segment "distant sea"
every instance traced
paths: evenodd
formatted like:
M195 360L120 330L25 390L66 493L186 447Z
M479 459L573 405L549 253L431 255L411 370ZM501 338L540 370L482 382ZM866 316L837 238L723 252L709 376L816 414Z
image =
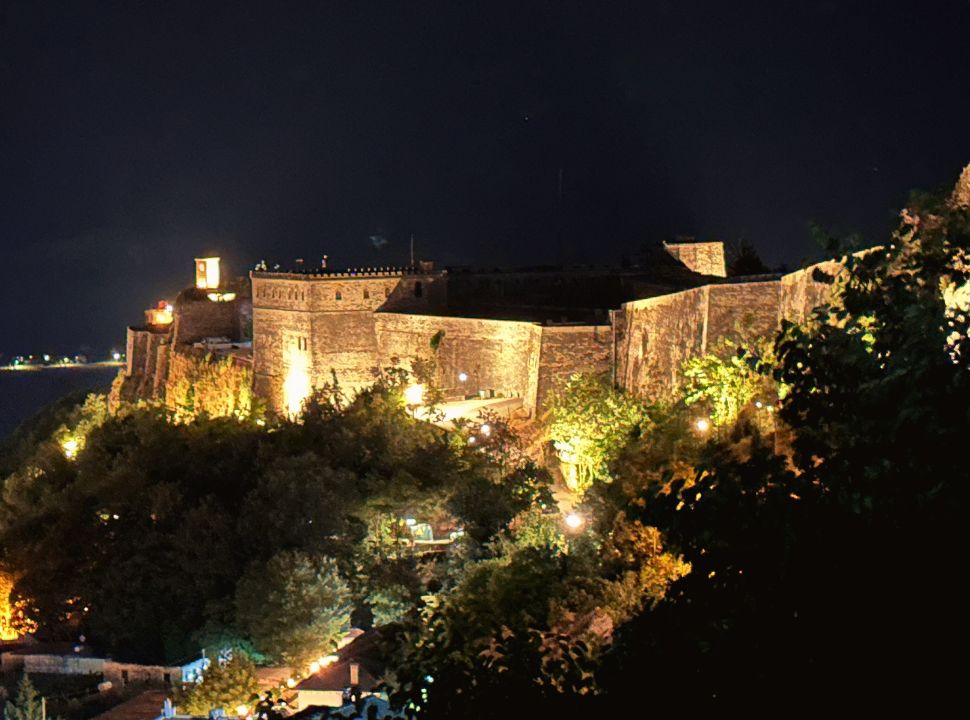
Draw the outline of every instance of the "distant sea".
M95 392L107 392L118 371L118 367L93 366L89 367L55 368L32 371L0 371L0 438L6 437L21 423L46 406L75 391L84 390Z

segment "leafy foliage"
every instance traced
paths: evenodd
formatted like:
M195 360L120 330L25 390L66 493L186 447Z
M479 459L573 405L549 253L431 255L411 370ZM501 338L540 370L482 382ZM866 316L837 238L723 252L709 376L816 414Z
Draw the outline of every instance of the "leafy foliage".
M609 480L608 465L634 432L647 420L644 406L635 399L616 390L604 375L578 374L571 377L564 386L551 398L548 422L548 433L562 461L574 469L567 472L567 482L574 491L583 492L596 480Z
M715 427L733 424L746 406L756 401L773 410L777 400L784 398L787 392L786 386L775 382L772 375L775 365L773 342L764 337L750 343L738 345L726 339L721 342L718 351L689 359L684 364L682 370L685 381L683 400L687 406L698 404L705 408L711 422Z
M350 593L334 561L328 558L319 559L303 553L282 551L263 564L252 565L239 581L236 596L238 621L257 646L284 664L300 668L312 658L329 654L350 625Z
M33 685L28 675L25 673L19 683L16 702L8 701L4 709L4 720L45 720L42 706L43 702Z
M179 709L192 715L206 717L211 710L222 708L227 715L233 715L237 706L252 706L258 695L259 689L255 666L251 659L244 653L236 651L225 663L214 660L204 672L201 682L191 686L182 696L175 698Z

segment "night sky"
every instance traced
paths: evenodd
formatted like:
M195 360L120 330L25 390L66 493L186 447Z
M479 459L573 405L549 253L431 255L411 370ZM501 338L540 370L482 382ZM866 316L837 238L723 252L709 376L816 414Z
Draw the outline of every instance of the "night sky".
M0 0L0 353L75 352L87 344L96 354L123 343L125 325L142 321L141 309L191 283L193 256L221 252L241 274L261 258L286 265L297 256L314 263L326 252L334 265L384 265L405 262L409 235L414 233L419 256L447 264L615 263L641 246L680 234L753 243L768 264L794 266L818 253L807 228L811 222L878 241L910 189L949 186L970 158L970 1L896 3L804 2L545 2L350 2L74 2Z

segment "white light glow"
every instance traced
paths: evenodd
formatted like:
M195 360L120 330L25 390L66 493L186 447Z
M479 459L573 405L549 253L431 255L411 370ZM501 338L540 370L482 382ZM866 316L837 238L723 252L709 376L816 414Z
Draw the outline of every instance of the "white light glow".
M404 392L404 397L405 401L408 406L415 406L420 405L423 401L425 387L421 384L412 384L407 387Z
M463 372L459 372L458 377L459 381L463 383L468 381L468 377L467 373Z
M75 458L78 450L79 444L77 439L71 438L62 442L61 446L64 455L67 459L71 459Z
M576 513L570 513L565 516L565 523L567 527L573 530L577 530L583 527L585 521L583 517Z
M708 420L704 418L700 418L695 423L695 427L698 431L703 433L708 431L710 428L710 424Z

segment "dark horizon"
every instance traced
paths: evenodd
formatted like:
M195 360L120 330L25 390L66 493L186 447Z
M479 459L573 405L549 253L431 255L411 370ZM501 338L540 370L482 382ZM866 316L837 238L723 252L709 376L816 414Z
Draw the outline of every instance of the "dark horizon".
M965 74L970 2L890 6L820 2L774 7L672 2L604 9L600 4L385 5L292 3L281 9L266 3L44 4L11 0L2 7L2 155L5 170L0 226L4 282L0 283L0 363L21 352L102 353L123 343L125 325L140 322L142 310L191 283L193 256L220 253L239 275L261 259L284 266L298 256L315 263L326 252L335 267L406 263L413 233L418 256L446 265L614 264L646 244L691 234L701 240L750 241L768 265L797 265L820 254L808 231L811 223L878 243L911 189L949 188L970 158L970 98L958 84Z

